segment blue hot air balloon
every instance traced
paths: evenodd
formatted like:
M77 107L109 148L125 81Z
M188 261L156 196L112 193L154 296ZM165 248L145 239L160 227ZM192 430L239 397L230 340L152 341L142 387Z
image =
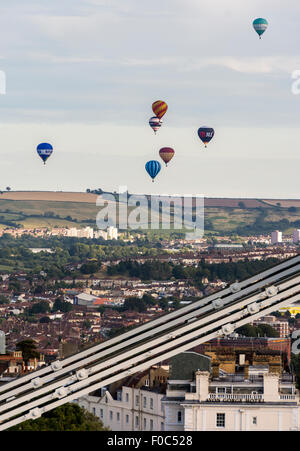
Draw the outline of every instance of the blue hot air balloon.
M145 168L148 173L152 179L153 182L158 173L160 172L161 168L161 163L156 160L151 160L146 163Z
M255 31L256 31L259 36L260 40L261 39L261 35L265 32L268 26L268 22L266 19L262 18L258 18L253 21L253 27Z
M42 143L37 146L37 152L41 159L43 160L44 164L46 164L46 160L50 157L53 151L53 148L51 144L47 143Z

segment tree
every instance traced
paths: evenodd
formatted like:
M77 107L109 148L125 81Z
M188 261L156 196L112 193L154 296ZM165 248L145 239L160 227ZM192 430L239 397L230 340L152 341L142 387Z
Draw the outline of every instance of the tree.
M125 311L129 310L130 311L136 311L140 313L145 312L147 309L147 305L145 301L136 297L132 297L125 299L123 306L123 310Z
M73 308L72 304L69 302L62 300L64 299L58 298L57 298L54 303L53 307L53 311L59 311L65 313L71 311Z
M256 327L253 326L249 324L247 324L237 329L236 332L241 335L248 337L263 337L265 336L270 338L279 336L277 331L269 325L267 324L260 324Z
M6 296L2 295L0 295L0 305L3 304L9 304L10 302L10 301Z
M241 327L236 330L237 333L243 336L250 337L255 337L257 336L255 327L249 324L247 324Z
M34 303L31 308L25 310L31 315L42 313L44 314L49 312L50 311L50 307L48 302L46 301L39 301L41 302Z
M22 351L22 355L24 360L27 361L32 358L39 358L40 354L37 350L34 340L30 339L19 342L16 346L16 350L21 351Z
M53 431L51 432L60 431L104 431L109 429L104 427L103 423L98 418L76 404L68 403L64 405L45 413L43 416L35 420L29 420L22 423L9 429L9 431Z
M80 268L80 272L83 274L93 274L97 272L101 269L101 264L98 262L92 261L94 262L88 262L83 264Z
M260 336L265 336L270 338L275 337L279 337L279 333L273 328L268 324L260 324L257 328L259 337Z
M39 322L42 324L49 323L51 322L51 319L49 317L45 316L46 317L42 317Z
M159 301L159 306L165 311L167 311L169 308L169 304L167 299L165 298L161 299Z

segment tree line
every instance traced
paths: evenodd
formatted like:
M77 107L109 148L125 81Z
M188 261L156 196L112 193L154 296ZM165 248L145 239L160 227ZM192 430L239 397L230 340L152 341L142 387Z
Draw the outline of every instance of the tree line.
M158 280L163 281L172 279L189 279L197 285L202 284L206 278L209 283L218 279L228 283L239 281L254 275L277 264L280 260L273 258L265 260L245 261L222 263L207 263L201 259L198 264L194 266L185 266L182 264L175 264L171 262L162 262L158 260L152 260L142 263L132 260L128 260L122 261L117 264L108 266L107 273L110 276L120 275L132 278L138 278L144 281Z

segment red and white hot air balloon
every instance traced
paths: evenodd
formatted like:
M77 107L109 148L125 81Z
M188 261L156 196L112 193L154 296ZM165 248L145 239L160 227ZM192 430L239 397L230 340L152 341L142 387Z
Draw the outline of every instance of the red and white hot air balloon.
M155 134L159 130L162 125L162 120L155 116L153 117L151 117L149 121L149 124L153 130Z

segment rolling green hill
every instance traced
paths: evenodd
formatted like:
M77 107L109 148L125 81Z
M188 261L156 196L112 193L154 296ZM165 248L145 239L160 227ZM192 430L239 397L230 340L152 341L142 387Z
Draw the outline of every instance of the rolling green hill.
M96 205L97 194L93 193L25 191L12 191L0 193L0 228L13 227L37 228L42 227L82 227L87 225L96 226L96 216L102 207ZM295 228L300 228L300 200L252 199L206 198L204 204L205 229L206 233L219 234L235 234L242 235L262 233L269 233L273 230L279 229L288 234Z

